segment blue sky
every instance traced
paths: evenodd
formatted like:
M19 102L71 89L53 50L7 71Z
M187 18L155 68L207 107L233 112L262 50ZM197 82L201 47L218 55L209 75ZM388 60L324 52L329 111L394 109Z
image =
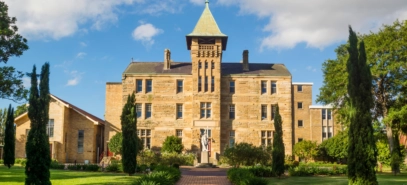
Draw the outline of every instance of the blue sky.
M4 0L9 6L9 14L16 17L20 33L29 40L28 44L30 48L20 58L12 57L6 65L11 65L24 72L30 72L34 64L38 68L45 62L50 62L51 67L50 86L51 93L103 119L105 106L105 82L120 82L122 73L133 57L134 61L162 61L164 49L169 48L172 53L171 58L175 61L190 62L190 54L186 47L185 36L192 31L204 8L205 0L90 0ZM356 30L362 33L378 30L382 24L390 24L397 19L403 20L407 19L407 7L404 0L349 0L337 1L315 0L293 0L289 1L277 0L210 0L210 8L222 32L229 36L227 49L224 53L223 62L239 62L245 49L249 49L249 61L259 63L284 63L293 75L293 82L313 82L313 100L315 100L323 81L321 66L325 60L335 58L334 48L347 40L349 23ZM1 107L6 107L11 101L0 100ZM29 77L23 78L28 87Z

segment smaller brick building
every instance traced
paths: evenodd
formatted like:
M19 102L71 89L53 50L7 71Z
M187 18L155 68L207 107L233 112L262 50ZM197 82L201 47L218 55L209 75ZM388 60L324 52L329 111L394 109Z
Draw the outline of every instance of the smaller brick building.
M47 132L49 139L50 150L52 159L55 159L63 163L71 163L75 162L80 163L87 161L91 163L95 163L99 162L98 156L103 153L104 134L104 120L101 119L69 103L51 94L49 113L49 121L47 125ZM25 113L15 118L16 130L16 149L15 154L16 158L26 158L25 146L28 133L30 129L30 121L28 117L28 113Z

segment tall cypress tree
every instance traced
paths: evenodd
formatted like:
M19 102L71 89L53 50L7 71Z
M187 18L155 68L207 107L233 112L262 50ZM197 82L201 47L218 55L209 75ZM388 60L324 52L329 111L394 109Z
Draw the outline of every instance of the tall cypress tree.
M350 125L348 135L349 140L348 153L348 176L349 184L367 184L371 185L378 184L374 168L377 162L377 151L373 134L372 118L370 110L373 106L372 85L372 80L370 68L367 64L364 42L360 41L359 51L357 47L358 41L356 33L349 26L349 48L348 46L349 58L347 64L347 68L349 75L348 92L351 106L350 119Z
M28 135L26 144L27 164L26 162L25 173L26 175L25 184L29 185L34 184L50 185L50 173L49 169L51 161L51 158L49 144L49 139L46 133L46 125L48 122L49 100L50 102L49 91L49 63L45 63L41 68L39 91L38 89L36 67L34 66L31 75L31 84L29 100L28 116L31 122L31 128Z
M274 174L279 177L283 174L284 174L284 168L285 150L282 135L283 137L282 124L282 119L280 114L279 113L279 109L278 104L275 111L275 112L274 122L275 132L273 136L273 140L272 159L272 169Z
M136 159L137 153L137 137L136 133L137 129L137 114L136 110L135 97L134 93L128 96L127 102L124 106L122 111L121 120L123 140L122 141L122 157L123 171L129 175L134 174L136 169L137 163Z
M14 165L15 159L15 143L14 114L14 110L11 106L11 103L8 108L7 113L5 129L5 142L3 156L3 164L9 168Z

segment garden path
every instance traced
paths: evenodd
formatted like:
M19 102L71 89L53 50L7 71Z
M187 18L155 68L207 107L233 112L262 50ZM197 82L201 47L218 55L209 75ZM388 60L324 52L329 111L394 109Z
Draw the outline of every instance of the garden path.
M182 178L178 181L177 185L232 185L228 180L226 174L226 173L228 169L222 168L203 168L185 167L181 167L180 169L182 173Z

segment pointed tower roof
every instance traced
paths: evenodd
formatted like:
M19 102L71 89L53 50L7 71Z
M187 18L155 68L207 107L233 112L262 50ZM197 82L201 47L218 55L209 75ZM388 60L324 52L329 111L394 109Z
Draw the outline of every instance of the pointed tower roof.
M190 49L191 41L192 37L222 37L223 46L223 50L225 50L226 49L227 35L223 34L220 30L209 8L209 4L208 0L205 1L206 5L204 10L194 29L191 33L186 36L187 37L187 41L188 49Z

